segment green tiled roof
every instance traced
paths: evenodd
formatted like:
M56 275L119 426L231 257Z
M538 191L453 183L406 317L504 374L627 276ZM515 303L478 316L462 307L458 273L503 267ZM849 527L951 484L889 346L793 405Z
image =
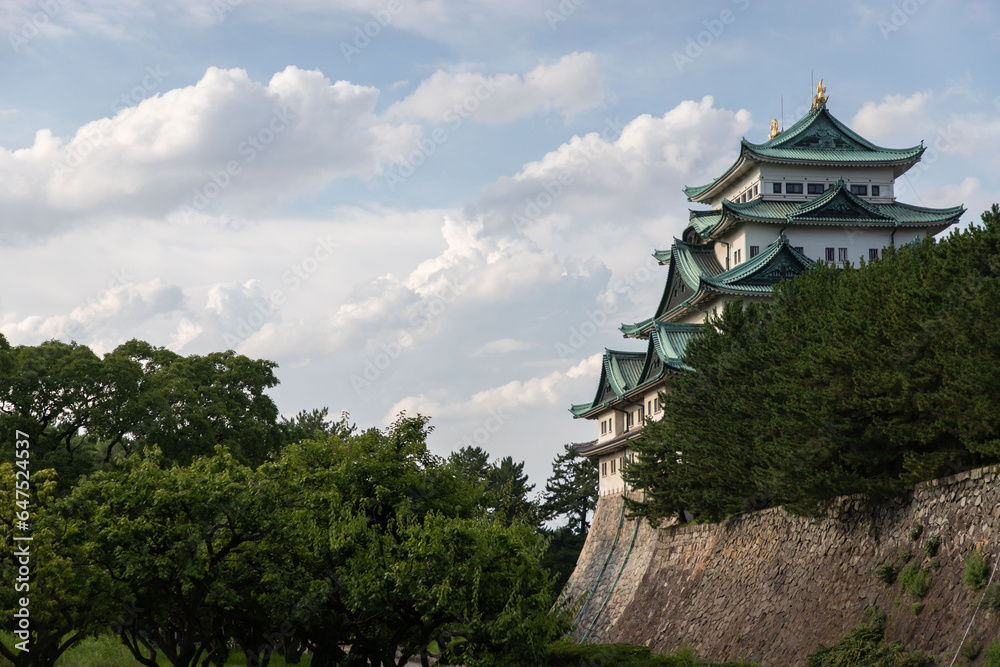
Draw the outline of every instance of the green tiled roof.
M703 331L703 325L655 322L652 327L652 333L645 353L606 350L598 393L592 403L571 405L570 411L576 418L594 416L610 404L625 397L630 392L647 390L662 380L664 373L674 373L690 369L683 361L683 356L688 343Z
M723 201L718 224L705 230L694 229L702 236L715 235L738 221L753 221L786 225L807 224L884 226L945 227L957 221L966 210L961 206L943 209L928 208L895 202L882 204L871 202L851 193L842 179L820 195L805 202L792 202L757 199L742 203ZM699 219L711 219L707 216Z
M717 291L730 294L765 295L770 294L774 285L783 280L793 278L815 263L789 245L787 238L782 233L778 240L774 241L755 257L748 260L727 271L714 276L706 276L702 279L705 285Z
M661 264L668 264L670 260L671 254L671 249L665 250L654 250L652 256Z
M749 162L773 162L851 166L891 165L899 167L896 171L898 176L919 160L924 150L923 144L902 149L885 148L874 144L865 139L835 118L827 109L825 104L819 104L791 127L766 142L755 144L742 138L739 157L723 175L706 185L695 187L684 187L685 195L692 201L704 201L746 168Z
M654 319L652 317L634 324L621 324L620 329L626 337L634 336L640 334L641 331L653 323Z
M691 244L675 239L673 250L673 263L686 285L693 290L697 290L704 275L715 275L721 273L723 269L715 254L714 243L704 244Z

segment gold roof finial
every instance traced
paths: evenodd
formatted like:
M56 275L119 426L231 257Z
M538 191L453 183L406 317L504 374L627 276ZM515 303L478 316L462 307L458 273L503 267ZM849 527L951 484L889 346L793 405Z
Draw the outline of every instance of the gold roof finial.
M819 104L825 104L829 98L826 94L826 89L823 83L823 79L821 78L817 86L812 108L816 108Z
M777 119L772 119L770 127L770 133L768 136L769 140L774 138L782 132L779 128Z

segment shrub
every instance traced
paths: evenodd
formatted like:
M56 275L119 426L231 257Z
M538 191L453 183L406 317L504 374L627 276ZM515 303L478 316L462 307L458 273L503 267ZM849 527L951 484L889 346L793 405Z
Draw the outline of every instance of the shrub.
M911 606L911 610L914 615L919 615L923 608L923 604L919 602L914 602Z
M874 569L874 573L877 579L887 586L888 586L895 582L899 571L899 567L892 563L882 563Z
M972 590L977 591L985 587L989 579L989 567L982 549L978 548L971 551L966 561L966 566L963 578L964 583Z
M835 644L830 646L821 646L807 658L806 667L838 667L863 665L867 667L923 667L931 663L919 652L906 652L900 644L887 644L884 639L886 616L876 607L870 607L864 611L866 619Z
M984 667L1000 667L1000 639L995 640L986 649L985 654Z
M976 659L980 652L981 648L979 643L975 641L968 641L960 648L960 654L970 662Z
M918 524L911 530L909 534L909 538L914 541L920 538L923 532L923 525Z
M681 649L670 655L661 655L654 653L647 647L622 643L608 644L576 644L566 639L549 644L546 650L548 667L590 667L598 665L605 667L700 667L706 664L688 649ZM719 667L760 667L752 663L732 662Z
M924 553L926 557L933 558L937 555L941 540L939 533L924 541Z
M930 588L930 571L922 569L918 562L914 561L907 564L899 573L900 590L915 597L924 597Z
M995 613L1000 612L1000 582L993 582L986 587L981 606L991 612Z
M899 556L899 560L904 563L908 563L912 559L913 555L911 550L906 550Z

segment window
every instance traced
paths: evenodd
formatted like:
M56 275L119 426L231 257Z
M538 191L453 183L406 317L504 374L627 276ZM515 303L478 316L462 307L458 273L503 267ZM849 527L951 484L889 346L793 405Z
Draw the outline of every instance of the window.
M825 248L825 257L826 261L831 263L835 261L835 249L831 247L827 247L829 248Z
M838 248L838 262L842 263L848 261L848 254L847 256L848 248Z
M647 402L647 410L651 415L653 411L652 408L652 401L650 400L648 401Z
M810 183L807 187L808 194L822 194L824 191L824 185L822 184Z
M873 249L869 249L869 258L868 256L869 261L877 260L879 257L879 250L877 249L871 248Z
M742 250L738 249L734 251L734 264L739 264L741 260L741 251Z
M753 185L752 194L755 198L758 194L758 184Z
M874 196L880 196L880 186L878 185L872 185L871 188L871 195Z
M625 458L626 457L622 456L619 461L619 470L623 470L624 468L624 462Z
M867 185L850 185L850 192L855 195L868 195Z
M610 464L611 462L611 475L615 474L616 468L616 461L615 459L611 459Z
M785 190L787 194L803 194L803 187L801 183L787 183Z
M631 428L633 421L633 413L629 412L626 415L625 419L626 423L625 425L625 429L628 430Z
M602 477L606 477L607 475L607 463L605 462L601 464L601 471Z
M781 194L782 192L782 184L778 182L774 182L776 183L773 183L773 193L776 194Z
M606 421L602 420L601 423L601 435L605 435L606 433L606 425L607 427Z
M637 410L638 422L641 424L644 420L645 415L643 407L639 407L638 412Z
M749 258L753 258L759 254L759 250L760 250L759 246L750 246L749 249Z
M655 412L659 413L661 410L660 400L658 397L654 399L654 404Z

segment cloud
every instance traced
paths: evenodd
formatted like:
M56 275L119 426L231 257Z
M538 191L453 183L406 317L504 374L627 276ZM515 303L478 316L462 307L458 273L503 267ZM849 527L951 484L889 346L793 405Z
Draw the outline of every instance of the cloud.
M142 337L141 332L148 334L152 328L162 330L167 318L184 311L184 294L180 286L168 284L160 278L141 283L113 284L103 292L77 306L67 314L44 317L33 315L19 319L16 313L6 313L0 330L13 344L35 344L40 341L52 339L87 341L96 351L107 351L130 337Z
M460 122L467 117L483 123L500 124L527 117L536 113L558 110L569 120L581 112L599 106L604 98L603 71L594 54L575 52L550 65L540 65L523 76L512 74L483 75L469 72L450 73L439 70L426 80L409 96L391 106L386 113L386 117L417 119L436 124Z
M389 123L379 120L373 112L379 93L377 89L327 79L318 71L306 71L290 66L264 84L252 81L244 70L209 68L199 83L151 97L110 117L88 123L68 138L55 137L50 130L39 130L31 147L12 151L0 148L0 177L7 185L0 194L0 231L16 236L37 237L96 218L173 216L174 221L197 222L200 213L241 213L251 216L271 208L282 199L324 188L333 179L351 177L369 178L400 158L420 136L420 129L408 123Z

